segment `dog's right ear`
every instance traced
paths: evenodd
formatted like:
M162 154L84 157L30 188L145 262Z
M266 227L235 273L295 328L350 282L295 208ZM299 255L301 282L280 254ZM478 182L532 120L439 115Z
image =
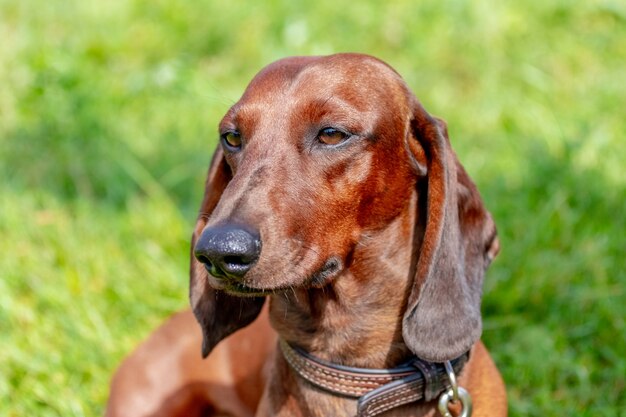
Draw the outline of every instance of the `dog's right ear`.
M194 246L204 229L224 190L232 178L232 172L225 159L222 149L218 146L210 166L205 186L205 192L200 211L191 242L190 283L189 297L194 314L202 329L203 336L202 353L203 357L207 356L219 341L255 320L262 308L266 297L238 297L230 295L220 290L213 289L208 283L208 273L204 267L194 256Z

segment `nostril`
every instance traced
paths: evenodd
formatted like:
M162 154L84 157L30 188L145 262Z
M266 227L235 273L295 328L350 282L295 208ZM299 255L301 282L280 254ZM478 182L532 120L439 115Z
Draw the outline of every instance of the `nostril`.
M200 262L210 267L212 264L212 263L209 259L209 258L204 255L198 254L196 254L196 259Z
M242 256L225 256L223 259L225 264L236 265L246 265L250 263L250 262L245 261Z

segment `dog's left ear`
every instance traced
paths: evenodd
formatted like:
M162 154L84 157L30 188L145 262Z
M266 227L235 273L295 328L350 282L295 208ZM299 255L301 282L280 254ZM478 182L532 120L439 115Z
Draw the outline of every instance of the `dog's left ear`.
M440 362L456 358L467 352L480 337L482 328L480 307L483 277L487 267L500 249L493 220L484 207L478 191L451 149L444 122L429 115L415 99L412 125L414 140L409 146L421 173L427 176L418 182L421 211L418 215L418 222L422 222L423 232L416 268L416 273L403 320L403 336L406 344L419 358L433 362Z
M213 289L208 282L208 273L204 267L194 256L194 247L206 225L209 217L215 208L224 190L232 178L232 173L224 157L222 149L218 147L214 154L206 181L205 192L199 215L191 241L190 282L189 298L194 314L202 329L203 337L202 354L205 358L217 344L224 338L254 321L260 312L266 297L240 297L232 296L222 291Z

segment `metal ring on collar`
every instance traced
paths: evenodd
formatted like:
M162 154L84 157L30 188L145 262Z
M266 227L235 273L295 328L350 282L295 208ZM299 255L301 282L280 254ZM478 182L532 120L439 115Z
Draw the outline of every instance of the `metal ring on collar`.
M457 395L461 402L462 407L460 412L459 417L471 417L472 411L472 403L471 398L468 392L462 387L458 387ZM453 417L448 408L450 402L454 403L453 396L455 396L451 387L449 390L445 392L440 396L438 405L439 411L443 417Z

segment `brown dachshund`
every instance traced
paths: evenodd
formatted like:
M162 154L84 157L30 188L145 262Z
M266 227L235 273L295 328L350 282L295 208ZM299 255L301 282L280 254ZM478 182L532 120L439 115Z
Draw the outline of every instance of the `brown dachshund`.
M211 163L199 218L193 235L190 288L191 305L202 330L202 336L190 312L180 313L160 328L124 362L113 379L107 416L430 416L461 411L469 416L471 397L474 416L506 416L507 407L504 383L480 339L481 329L480 302L484 272L499 250L495 226L476 188L450 148L445 123L429 115L393 68L374 58L356 54L286 58L267 66L253 79L241 99L229 110L219 125L221 141Z

